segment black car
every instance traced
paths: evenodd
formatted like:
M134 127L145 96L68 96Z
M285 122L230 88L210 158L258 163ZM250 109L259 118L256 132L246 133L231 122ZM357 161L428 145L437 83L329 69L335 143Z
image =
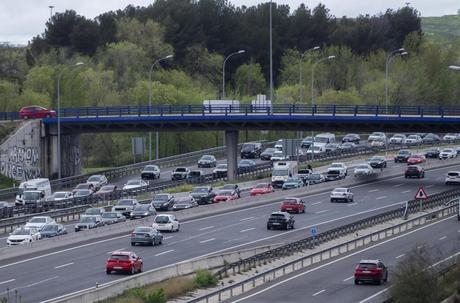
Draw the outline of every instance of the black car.
M268 230L273 229L294 229L294 222L295 224L294 216L286 212L273 212L270 216L267 223L267 228Z
M13 213L14 205L13 205L9 203L4 201L0 201L0 218L6 218L13 217Z
M252 171L255 168L256 164L253 160L243 159L238 163L238 172L241 173Z
M349 142L356 143L354 144L359 144L360 142L360 135L358 134L346 134L342 139L342 143Z
M231 190L237 193L238 197L240 197L240 189L238 185L236 184L226 184L220 189L223 190Z
M260 154L260 158L261 160L270 161L272 156L277 150L276 148L267 148Z
M440 152L441 151L440 148L436 147L434 147L425 151L425 157L428 158L439 158Z
M437 144L441 142L441 138L437 135L432 133L428 133L430 134L425 135L422 140L424 144Z
M380 156L374 156L368 160L368 164L373 168L386 168L387 166L387 162L385 158L386 157Z
M162 210L166 211L171 210L175 202L175 199L173 195L169 194L156 194L153 198L151 202L151 205L157 210Z
M67 234L67 232L65 228L62 224L47 224L49 225L45 225L40 231L40 234L42 238L48 238L57 236Z
M242 159L247 158L259 158L262 152L262 144L258 142L252 142L248 143L244 143L241 150L241 157Z
M138 205L134 207L134 208L130 215L130 219L144 218L147 217L151 216L156 215L156 211L154 207L150 204L138 204Z
M307 137L303 139L301 143L301 148L307 149L311 146L313 141L313 137Z
M412 154L413 153L409 150L399 150L395 157L394 158L394 162L396 163L400 162L401 163L406 163L408 159Z
M409 165L406 169L405 174L405 178L415 178L413 177L420 178L424 178L424 172L425 174L424 168L418 165Z
M160 168L156 165L149 165L145 166L141 173L141 179L159 179L160 177Z
M190 196L194 198L197 202L200 205L207 204L211 204L215 195L211 186L200 186L198 187L194 187L190 194Z

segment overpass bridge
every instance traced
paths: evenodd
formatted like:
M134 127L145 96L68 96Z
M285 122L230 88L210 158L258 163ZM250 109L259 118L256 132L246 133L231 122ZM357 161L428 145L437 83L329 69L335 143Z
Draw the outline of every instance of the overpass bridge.
M125 106L62 108L60 115L63 176L73 175L79 171L79 134L86 133L155 131L163 132L198 131L213 131L220 130L225 132L227 150L229 179L235 178L237 169L237 144L240 130L282 130L362 132L380 131L389 132L460 132L460 107L422 106L394 106L388 107L376 105L325 105L281 104L268 107L256 107L252 105L228 106L223 107L196 105ZM57 132L58 118L45 118L40 125L42 138L45 143L41 144L44 171L42 175L53 176L57 173ZM0 113L0 120L17 119L17 113Z

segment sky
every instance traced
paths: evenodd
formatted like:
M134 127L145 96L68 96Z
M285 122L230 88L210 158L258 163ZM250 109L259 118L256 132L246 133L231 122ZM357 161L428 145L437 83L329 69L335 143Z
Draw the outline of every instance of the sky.
M53 13L62 12L69 9L73 9L79 14L89 18L93 18L104 12L112 10L122 9L131 4L135 6L146 6L154 1L152 0L0 0L0 43L5 42L24 45L35 36L44 33L45 25L50 16L50 10L49 6L54 6ZM286 4L290 6L291 11L299 6L300 3L305 3L309 8L313 8L320 3L325 4L332 14L338 17L346 16L353 17L363 14L373 15L386 11L387 8L397 9L409 3L419 11L422 16L439 16L456 14L458 9L460 9L460 1L456 0L369 0L365 1L361 0L332 0L312 1L290 0L273 0L279 4ZM253 6L267 1L253 0L230 0L230 2L236 6Z

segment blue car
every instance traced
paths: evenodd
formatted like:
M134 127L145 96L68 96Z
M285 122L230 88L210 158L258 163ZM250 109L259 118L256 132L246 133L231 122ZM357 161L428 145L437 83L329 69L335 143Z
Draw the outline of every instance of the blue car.
M304 182L299 178L288 178L287 181L284 182L282 188L282 190L286 190L295 188L299 188L304 186Z

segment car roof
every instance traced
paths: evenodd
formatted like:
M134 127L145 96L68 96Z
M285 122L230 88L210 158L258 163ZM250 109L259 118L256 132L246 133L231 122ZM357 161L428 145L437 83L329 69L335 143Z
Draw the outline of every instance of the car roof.
M333 191L340 190L348 190L348 188L340 187L336 188L334 188Z
M362 263L372 263L376 264L380 262L382 262L378 259L363 259L359 261L360 265Z
M280 211L274 211L276 212L272 212L271 215L289 215L289 213Z
M127 251L114 251L110 254L113 255L131 255L135 253L128 251Z

